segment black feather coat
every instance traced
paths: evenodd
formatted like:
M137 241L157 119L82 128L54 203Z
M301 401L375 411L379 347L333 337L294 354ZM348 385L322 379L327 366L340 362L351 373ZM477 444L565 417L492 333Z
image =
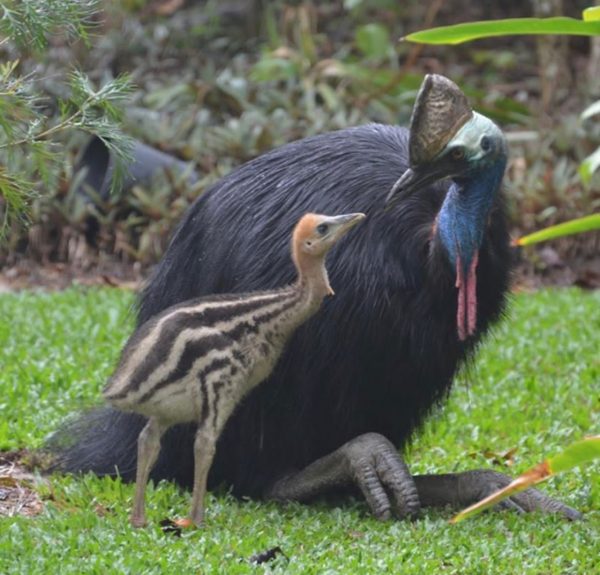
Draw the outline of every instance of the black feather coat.
M431 230L448 186L440 183L395 204L389 211L383 211L386 194L407 167L407 129L381 125L367 125L301 140L267 153L234 171L200 197L183 218L165 255L140 298L139 323L174 303L205 294L271 289L293 281L295 274L289 251L291 230L302 214L311 211L331 215L362 211L369 217L334 248L326 263L335 296L326 300L318 314L297 331L271 377L242 402L220 439L209 483L227 483L238 494L259 495L265 487L284 472L299 469L362 433L379 432L401 447L450 388L456 371L504 308L509 279L509 246L502 198L500 193L489 219L478 267L478 334L465 343L458 341L456 325L457 302L454 273ZM134 479L137 435L143 424L141 417L105 409L87 415L62 431L73 443L61 453L66 471L92 470L101 474L119 472L126 478ZM191 485L193 472L193 426L178 426L167 432L153 478L171 478L184 485Z

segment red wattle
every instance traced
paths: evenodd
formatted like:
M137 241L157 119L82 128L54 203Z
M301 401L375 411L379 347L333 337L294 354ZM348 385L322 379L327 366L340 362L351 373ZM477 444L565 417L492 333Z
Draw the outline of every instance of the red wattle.
M477 249L474 253L466 278L464 276L464 272L461 257L457 254L456 269L456 281L455 285L458 289L457 316L457 330L459 339L463 341L469 336L473 335L476 329L477 315L477 300L476 289L477 281L476 270L478 263L478 252Z
M462 262L459 254L457 255L456 268L456 281L455 285L458 289L457 316L457 326L458 336L461 341L467 337L465 326L466 321L465 312L465 283Z
M477 296L476 292L477 280L476 270L478 263L478 251L476 250L470 265L467 280L467 315L468 321L467 332L469 336L474 334L476 329L477 315Z

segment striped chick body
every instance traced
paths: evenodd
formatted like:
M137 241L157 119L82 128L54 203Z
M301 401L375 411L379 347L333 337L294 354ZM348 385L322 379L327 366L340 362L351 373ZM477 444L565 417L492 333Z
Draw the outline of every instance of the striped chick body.
M319 302L295 285L277 291L251 294L239 294L218 298L195 300L170 308L145 324L133 335L123 350L120 363L104 389L104 396L115 408L157 418L169 425L194 421L200 426L206 425L217 434L243 396L268 376L279 357L288 338L296 327L317 309Z
M191 516L193 523L199 526L203 521L207 477L214 455L217 440L229 417L244 396L270 374L284 348L285 344L296 328L317 311L324 297L332 292L324 265L325 253L352 227L363 218L364 214L351 214L333 217L307 214L295 226L292 241L292 255L298 271L298 279L294 284L277 290L220 296L191 300L167 309L141 326L132 336L124 348L118 366L103 391L104 398L116 408L146 416L149 420L139 436L136 475L136 490L131 521L136 528L145 525L144 497L149 474L159 454L161 437L168 428L177 423L196 422L198 427L194 444L194 481Z

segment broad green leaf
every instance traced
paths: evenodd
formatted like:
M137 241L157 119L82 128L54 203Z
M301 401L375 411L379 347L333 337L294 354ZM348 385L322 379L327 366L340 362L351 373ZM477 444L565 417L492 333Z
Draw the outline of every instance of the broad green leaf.
M589 106L582 112L580 116L582 120L586 120L595 115L600 114L600 99Z
M600 148L599 148L585 159L581 164L579 168L579 173L581 178L583 182L587 185L591 179L592 176L597 169L600 168Z
M357 46L367 57L375 59L383 58L387 53L390 46L390 39L388 30L383 26L379 24L367 24L357 29L355 39Z
M556 474L573 468L579 465L600 457L600 435L586 438L569 445L564 451L548 460L549 467L552 474Z
M565 236L596 230L600 230L600 214L593 214L585 217L572 220L555 225L522 237L516 240L516 245L525 246Z
M594 21L600 21L600 6L590 7L585 9L582 14L583 20L587 22Z
M546 460L530 469L515 479L510 484L478 502L457 513L449 522L456 523L473 516L509 497L547 479L560 472L566 471L600 457L600 436L592 436L576 442L567 447L564 451L551 458Z
M600 20L585 21L566 17L554 17L552 18L523 18L473 22L430 29L410 34L402 39L414 42L432 44L458 44L484 38L509 35L533 35L547 34L595 36L600 34Z

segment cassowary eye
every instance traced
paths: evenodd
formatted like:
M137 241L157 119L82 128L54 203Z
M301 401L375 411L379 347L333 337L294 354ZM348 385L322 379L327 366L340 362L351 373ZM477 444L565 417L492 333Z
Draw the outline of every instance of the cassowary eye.
M462 160L465 154L464 151L464 148L460 147L455 147L457 148L453 148L451 152L451 156L453 160Z
M489 151L491 147L491 143L488 137L487 136L483 136L480 141L480 145L481 149L485 152Z
M316 230L321 236L325 235L328 231L328 225L323 223L317 226Z

